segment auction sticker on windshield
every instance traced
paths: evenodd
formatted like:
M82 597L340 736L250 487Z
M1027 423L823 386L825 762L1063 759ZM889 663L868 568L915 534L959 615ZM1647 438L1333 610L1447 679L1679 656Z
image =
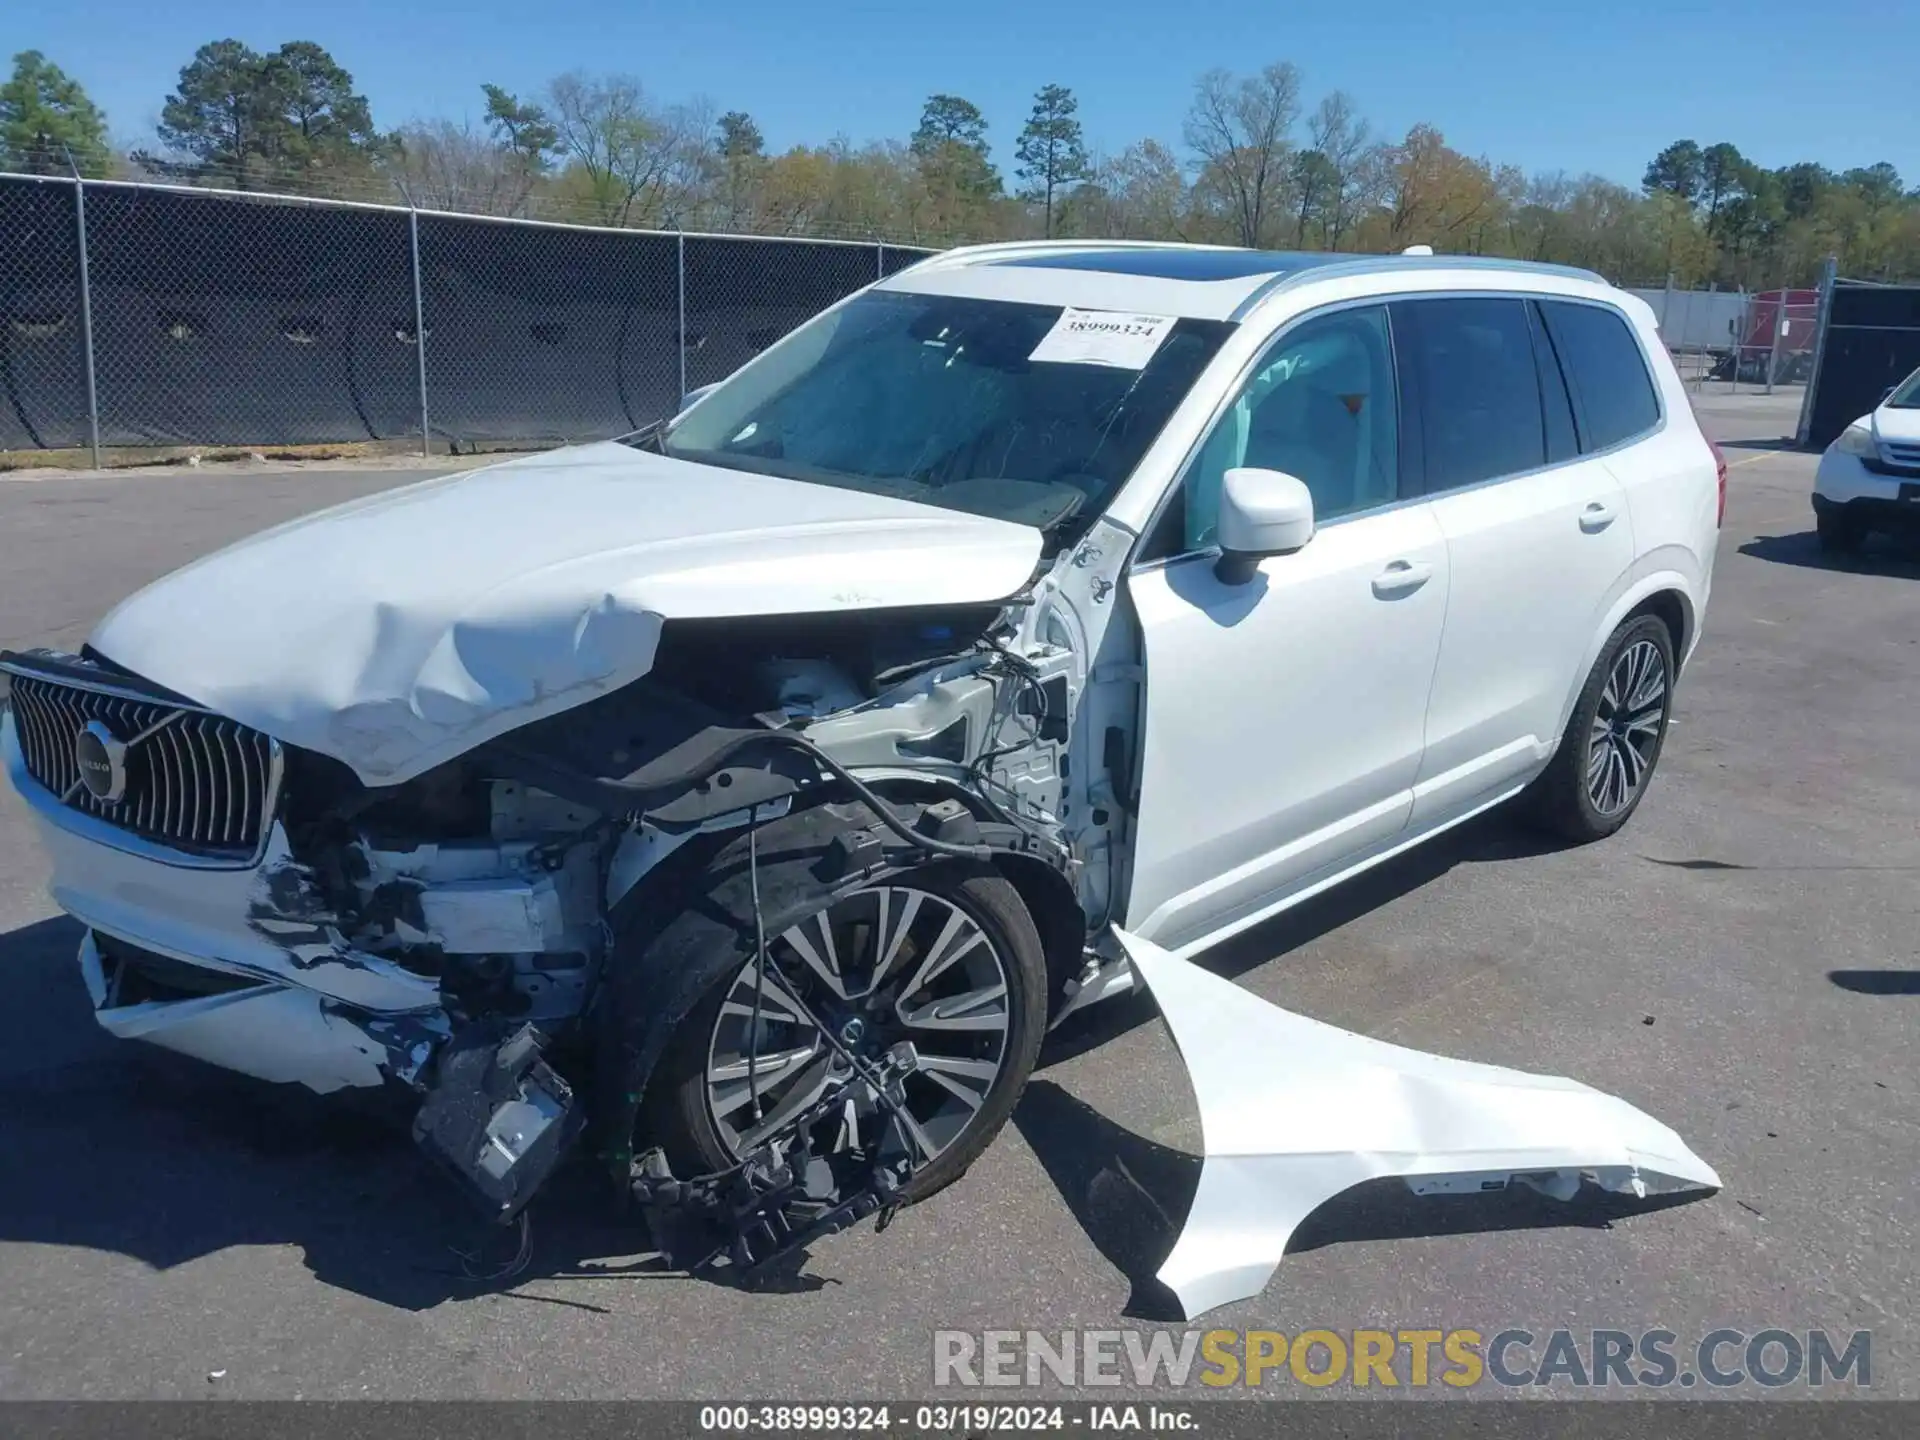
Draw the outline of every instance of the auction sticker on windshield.
M1028 357L1035 362L1092 364L1132 370L1144 368L1173 327L1178 317L1068 307Z

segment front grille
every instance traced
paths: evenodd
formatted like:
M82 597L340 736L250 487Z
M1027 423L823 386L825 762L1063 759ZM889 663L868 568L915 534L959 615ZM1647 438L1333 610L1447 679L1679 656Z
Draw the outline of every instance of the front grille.
M1920 443L1882 443L1883 457L1889 466L1899 470L1920 472Z
M278 771L274 745L269 736L226 718L172 704L68 684L15 670L11 675L11 696L22 757L30 777L70 808L95 817L157 845L205 859L245 862L259 852L270 820ZM125 788L117 800L102 799L81 783L75 740L90 722L100 722L124 745Z

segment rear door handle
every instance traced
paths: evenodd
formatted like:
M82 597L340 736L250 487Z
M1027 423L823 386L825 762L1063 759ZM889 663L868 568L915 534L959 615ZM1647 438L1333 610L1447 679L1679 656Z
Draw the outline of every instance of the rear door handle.
M1372 581L1373 594L1382 599L1394 598L1416 591L1432 577L1434 566L1429 562L1413 562L1397 559Z
M1601 532L1612 523L1616 517L1616 510L1611 506L1598 501L1590 503L1586 506L1579 519L1580 527L1584 532L1591 534Z

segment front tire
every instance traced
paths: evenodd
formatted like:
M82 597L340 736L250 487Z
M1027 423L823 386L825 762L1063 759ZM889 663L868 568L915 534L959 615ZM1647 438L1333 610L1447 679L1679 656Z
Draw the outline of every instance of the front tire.
M1816 534L1821 551L1831 555L1848 555L1861 550L1866 538L1867 528L1858 517L1838 509L1827 509L1816 513Z
M1016 889L989 864L942 858L833 898L821 893L777 916L764 912L768 971L756 964L753 913L733 884L689 896L691 911L729 911L714 933L734 936L737 954L676 1030L648 1089L635 1148L660 1144L677 1175L722 1171L848 1080L849 1066L818 1031L830 1025L843 1045L874 1062L905 1041L913 1046L914 1068L904 1079L904 1119L856 1082L845 1089L849 1101L813 1126L814 1149L836 1166L858 1154L910 1155L917 1168L904 1194L909 1203L925 1198L962 1176L1004 1126L1033 1069L1045 1031L1047 974L1041 939ZM760 864L762 895L790 894L809 860L790 857Z
M1665 622L1650 614L1625 620L1613 633L1583 687L1554 758L1527 793L1532 815L1546 829L1576 844L1609 837L1624 825L1642 800L1660 756L1669 719L1675 670L1672 640Z

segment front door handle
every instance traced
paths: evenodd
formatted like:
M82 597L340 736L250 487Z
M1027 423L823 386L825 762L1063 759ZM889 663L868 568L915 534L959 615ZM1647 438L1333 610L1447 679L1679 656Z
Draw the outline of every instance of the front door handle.
M1378 598L1389 599L1412 593L1425 584L1432 577L1434 566L1429 562L1415 562L1397 559L1372 581L1373 592Z
M1579 523L1583 532L1591 534L1598 533L1608 527L1616 517L1616 511L1612 506L1596 501L1588 504L1580 516Z

